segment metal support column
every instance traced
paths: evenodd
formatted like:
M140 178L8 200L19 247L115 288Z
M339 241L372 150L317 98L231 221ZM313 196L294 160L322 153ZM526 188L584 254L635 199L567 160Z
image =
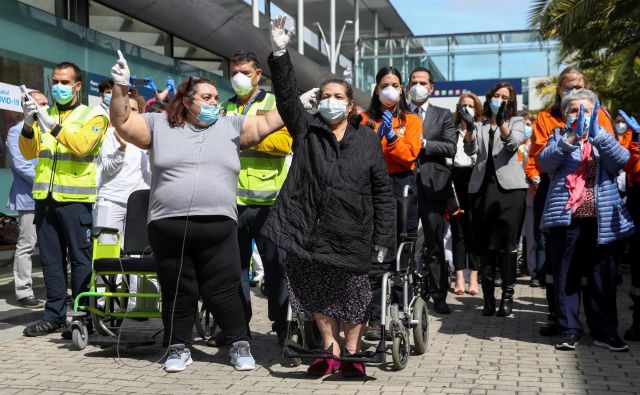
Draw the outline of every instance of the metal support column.
M378 14L376 10L373 14L374 16L374 72L373 70L374 76L378 71L378 50L379 44L378 40L379 36L379 27Z
M358 83L358 79L360 75L359 68L359 50L358 46L359 36L359 19L360 0L354 0L354 53L352 70L353 76L352 74L353 81L355 86L360 87L361 84Z
M335 74L336 70L337 55L336 53L336 14L335 16L336 11L335 0L330 0L330 52L329 57L330 61L331 73Z
M302 55L304 55L304 0L298 0L297 9L297 28L298 52Z
M259 17L260 13L259 8L259 0L252 0L252 24L257 28L259 28Z

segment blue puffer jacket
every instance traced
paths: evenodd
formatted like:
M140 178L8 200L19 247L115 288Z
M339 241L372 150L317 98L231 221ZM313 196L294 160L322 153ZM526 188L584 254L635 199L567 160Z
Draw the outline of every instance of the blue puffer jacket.
M594 190L598 228L597 244L607 244L626 237L634 232L634 225L628 212L620 197L616 180L617 175L629 158L629 152L618 143L614 137L601 128L592 140L593 150L597 165L595 186ZM546 146L538 157L538 163L551 177L551 182L545 205L540 227L542 229L559 226L567 226L571 223L572 211L564 209L568 200L569 195L566 185L566 177L577 170L581 161L581 148L577 142L573 145L568 143L564 128L555 128Z

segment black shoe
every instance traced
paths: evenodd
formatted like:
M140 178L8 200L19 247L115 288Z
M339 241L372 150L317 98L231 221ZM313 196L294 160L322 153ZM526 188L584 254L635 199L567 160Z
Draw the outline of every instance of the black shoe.
M42 336L47 335L54 332L59 329L64 328L66 324L64 323L52 323L44 319L42 319L27 326L23 331L24 336L31 337Z
M433 305L434 311L439 314L451 314L451 311L445 300L441 299L435 299Z
M575 349L579 342L580 336L573 334L564 334L560 339L555 345L555 349L558 350L571 351Z
M287 333L288 325L287 321L282 321L284 322L274 322L272 325L272 331L276 333L277 337L278 343L280 346L284 346L285 339L287 338Z
M506 317L511 315L512 314L512 310L513 300L512 298L501 299L500 305L496 314L496 316L501 317Z
M484 316L493 316L496 312L496 306L495 299L488 299L484 298L484 304L482 312L483 317Z
M539 332L540 336L546 337L550 337L555 336L559 333L557 328L555 324L551 323L546 323L548 324L544 324L540 327Z
M615 335L616 336L611 336L606 338L602 338L594 339L593 345L599 347L605 348L613 352L625 352L629 351L629 347L619 336Z
M17 300L17 302L21 307L28 308L32 308L34 309L43 307L44 303L44 302L38 299L33 296L27 296L29 297L22 298Z
M534 287L535 288L541 287L541 283L540 282L537 278L533 277L532 276L530 283L530 287Z
M631 326L624 334L624 339L628 341L640 341L640 322L634 322Z

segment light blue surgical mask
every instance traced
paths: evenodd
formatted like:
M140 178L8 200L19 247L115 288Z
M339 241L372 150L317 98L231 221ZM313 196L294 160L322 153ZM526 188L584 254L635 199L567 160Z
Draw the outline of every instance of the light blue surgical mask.
M108 106L110 105L111 97L112 99L112 94L106 94L104 95L102 100L105 105Z
M525 126L524 130L524 134L525 138L526 139L530 138L532 134L532 127L530 126Z
M490 103L490 108L492 112L493 115L497 114L502 103L502 100L500 99L492 99Z
M345 101L332 98L325 98L319 102L318 109L320 115L328 125L334 125L342 121L346 114L347 104Z
M73 85L65 85L58 83L60 84L53 85L52 90L52 95L55 101L60 104L64 105L70 102L73 98L75 94L73 90Z
M215 105L200 104L193 102L200 107L200 112L196 117L198 121L207 126L211 126L219 119L221 108Z

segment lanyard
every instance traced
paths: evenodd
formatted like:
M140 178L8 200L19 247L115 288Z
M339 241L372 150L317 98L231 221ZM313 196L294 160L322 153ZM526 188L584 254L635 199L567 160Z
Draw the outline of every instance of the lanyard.
M262 90L260 90L255 96L246 103L242 112L241 115L246 115L250 107L261 94L262 92ZM237 105L239 105L238 102Z

